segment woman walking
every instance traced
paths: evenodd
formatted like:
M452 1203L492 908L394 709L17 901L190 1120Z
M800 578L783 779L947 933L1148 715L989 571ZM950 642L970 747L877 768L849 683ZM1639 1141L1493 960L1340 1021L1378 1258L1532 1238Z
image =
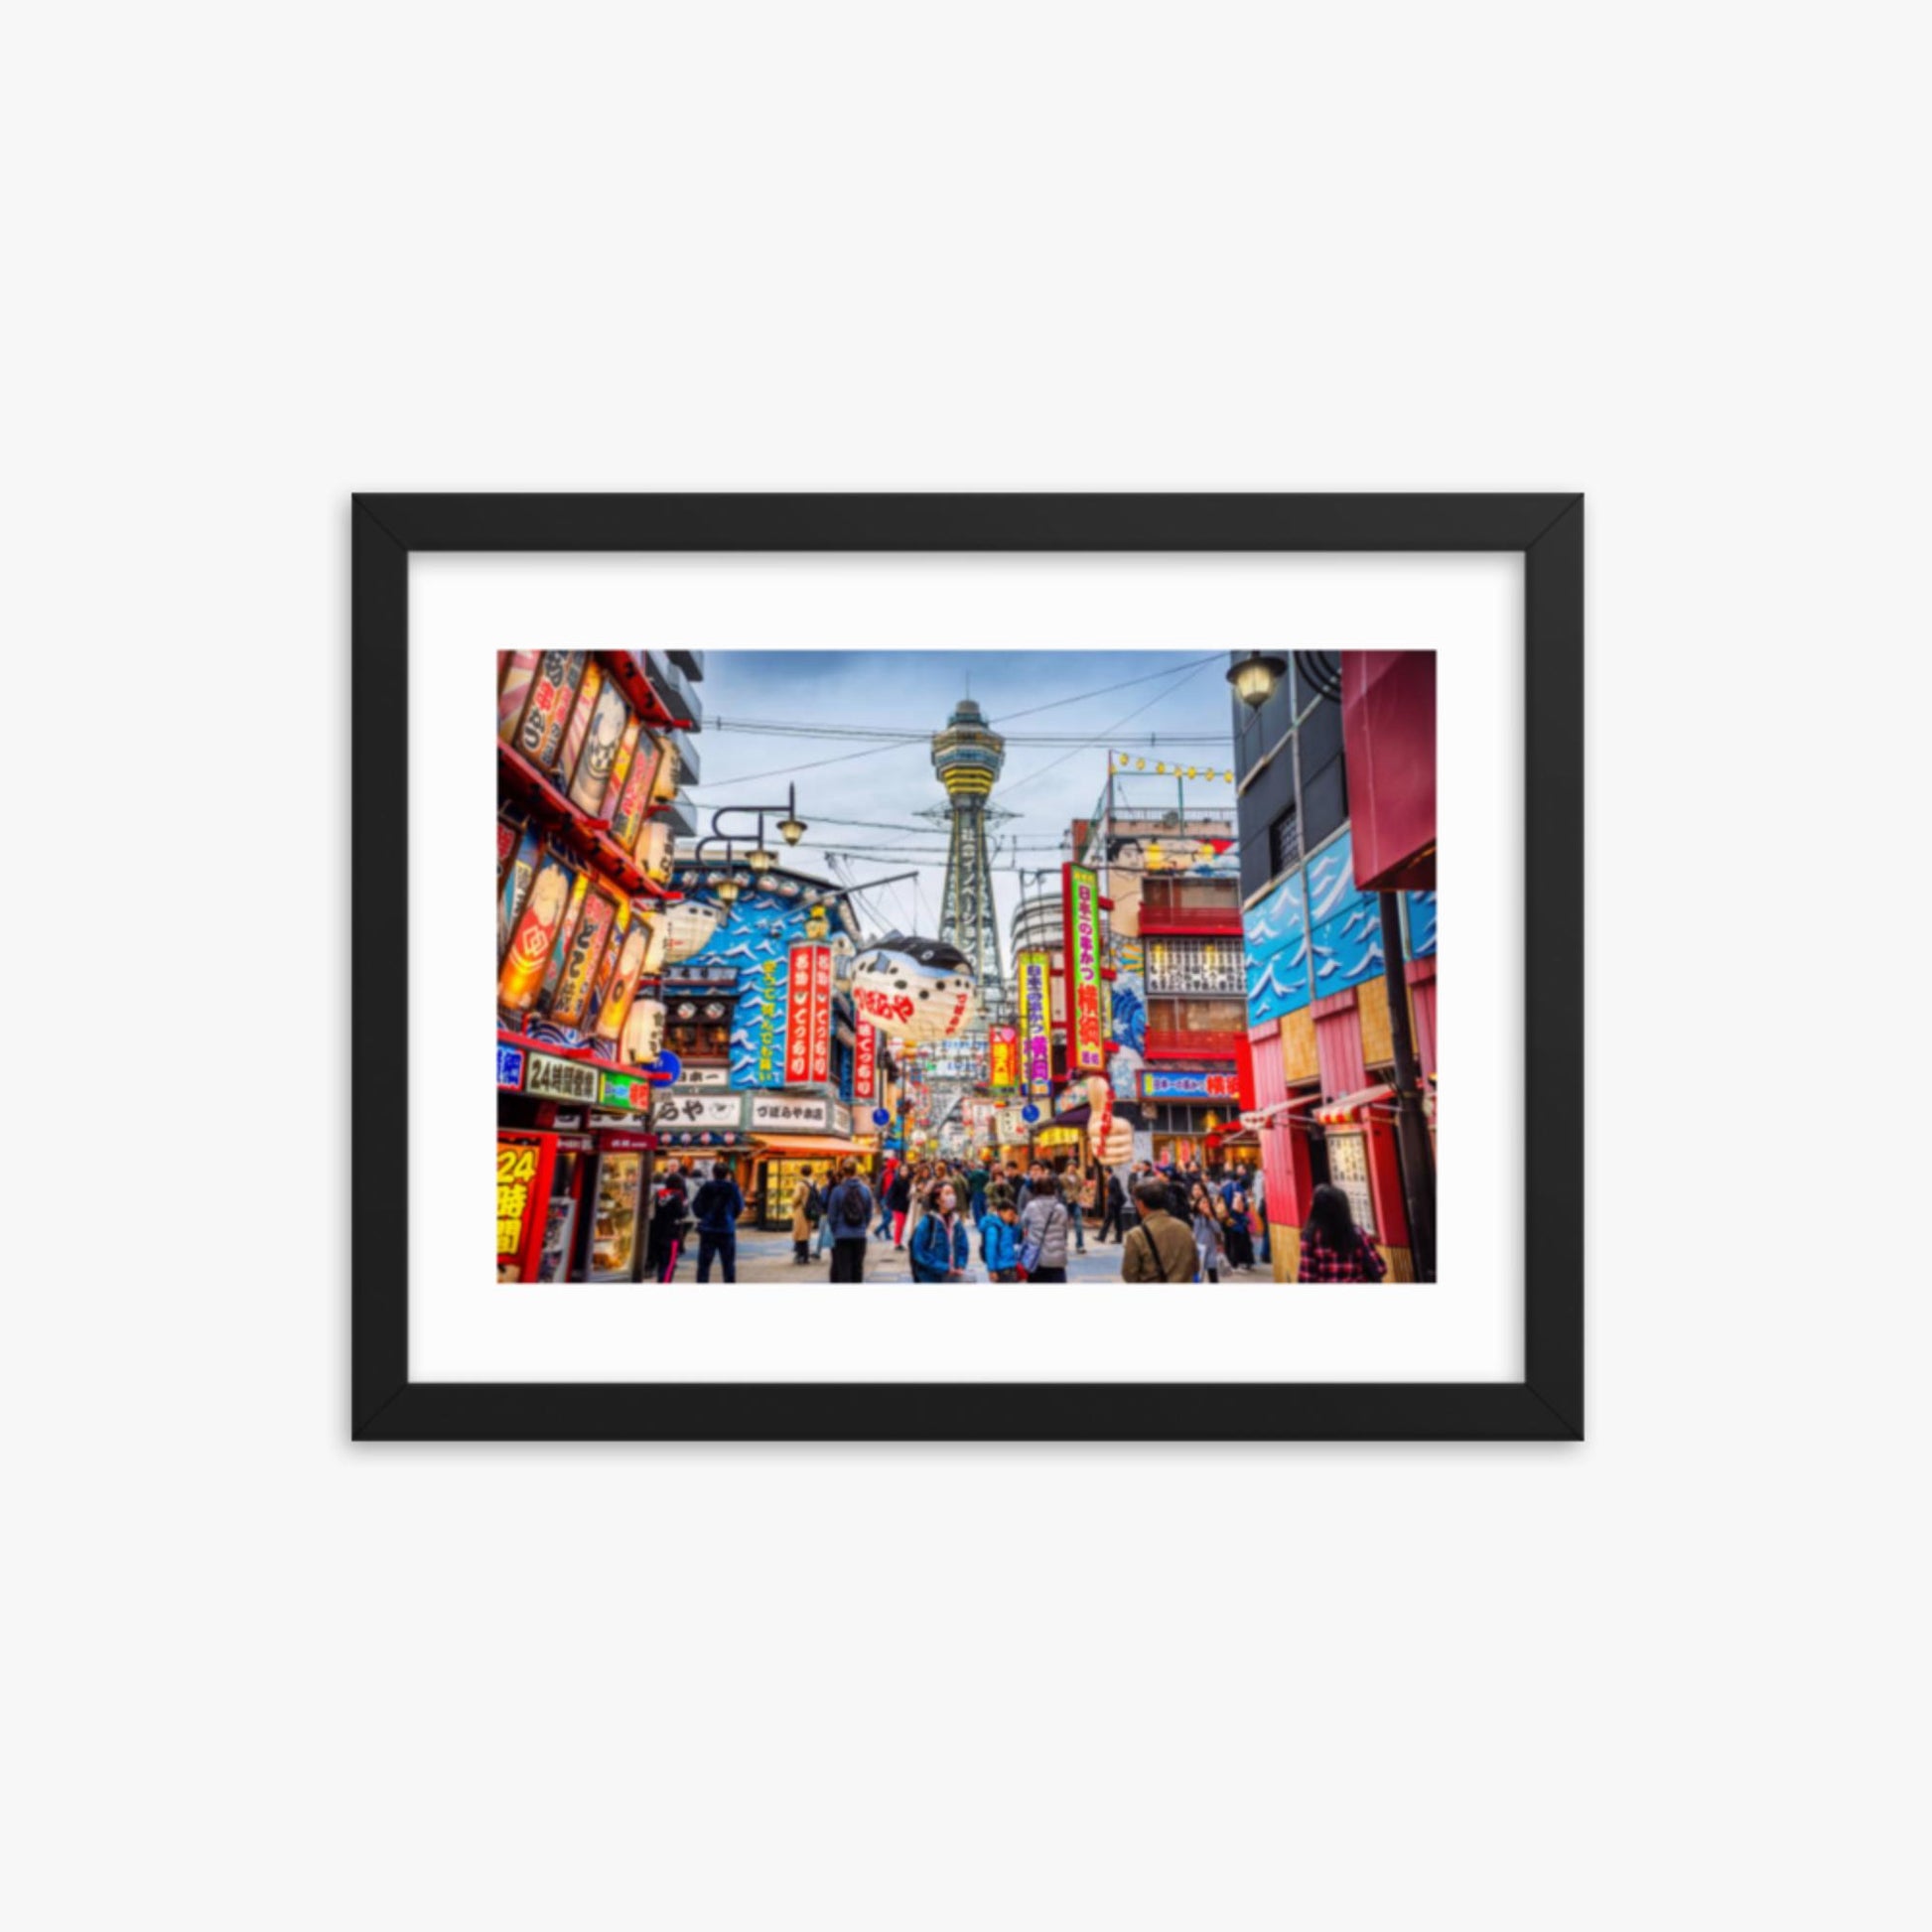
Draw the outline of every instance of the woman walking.
M1192 1233L1203 1280L1217 1284L1224 1253L1224 1239L1220 1216L1224 1210L1214 1193L1203 1181L1196 1179L1192 1185L1190 1204Z
M1227 1255L1231 1268L1244 1270L1253 1267L1255 1256L1250 1203L1236 1176L1227 1199Z
M1376 1247L1355 1223L1347 1195L1331 1183L1321 1183L1313 1191L1308 1220L1302 1231L1297 1279L1302 1282L1380 1282L1388 1268Z
M930 1188L926 1209L914 1231L910 1253L913 1280L921 1282L966 1281L970 1264L970 1244L965 1216L959 1212L957 1192L951 1183L941 1182Z
M802 1169L791 1198L791 1232L794 1265L808 1265L810 1260L810 1245L813 1229L812 1208L816 1192L810 1177L810 1169Z
M902 1163L896 1172L886 1192L892 1215L892 1235L896 1249L902 1249L905 1223L912 1199L911 1178Z
M1067 1280L1066 1269L1067 1243L1071 1223L1067 1208L1059 1197L1058 1181L1049 1173L1042 1173L1034 1180L1032 1193L1020 1215L1021 1268L1031 1282L1063 1283Z

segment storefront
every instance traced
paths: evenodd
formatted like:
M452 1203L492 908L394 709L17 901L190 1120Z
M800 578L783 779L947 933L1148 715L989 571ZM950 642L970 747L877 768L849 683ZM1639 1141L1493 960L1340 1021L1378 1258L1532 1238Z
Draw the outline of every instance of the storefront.
M1320 1103L1314 1117L1321 1128L1328 1180L1347 1196L1356 1224L1374 1240L1389 1265L1389 1279L1407 1282L1415 1279L1397 1144L1392 1090L1387 1085L1372 1085Z
M1216 1158L1221 1133L1231 1125L1241 1103L1240 1076L1235 1066L1162 1066L1143 1068L1139 1081L1139 1096L1145 1110L1156 1165L1207 1170Z
M836 1175L840 1162L857 1154L850 1141L828 1137L792 1136L784 1137L756 1137L757 1208L758 1225L767 1231L790 1227L793 1195L801 1178L808 1177L813 1185L823 1189Z

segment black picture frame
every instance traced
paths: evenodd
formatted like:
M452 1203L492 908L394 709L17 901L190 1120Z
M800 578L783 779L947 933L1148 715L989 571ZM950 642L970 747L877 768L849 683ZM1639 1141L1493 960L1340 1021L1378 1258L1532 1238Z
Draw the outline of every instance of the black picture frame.
M352 499L351 1160L351 1427L356 1440L889 1441L1581 1440L1584 1432L1584 498L1579 494L664 495L371 494ZM1472 1383L677 1384L413 1383L408 1372L407 1061L393 990L407 972L406 933L393 914L399 883L406 894L407 717L408 566L414 552L1522 552L1525 564L1526 1092L1525 1374L1521 1381Z

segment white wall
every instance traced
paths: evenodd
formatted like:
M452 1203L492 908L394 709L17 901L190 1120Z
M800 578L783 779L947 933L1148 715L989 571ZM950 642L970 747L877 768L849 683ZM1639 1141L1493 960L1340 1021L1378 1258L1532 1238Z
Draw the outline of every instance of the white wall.
M24 1927L679 1927L1899 1925L1924 1919L1922 1833L1925 1253L1904 1157L1923 1148L1922 863L1883 841L1915 820L1925 697L1922 111L1899 9L1015 6L456 8L47 8L10 34L5 598L13 814L11 1189L6 1917ZM348 491L360 488L1576 488L1591 492L1591 1441L1582 1449L920 1450L352 1449L346 1441L345 836Z

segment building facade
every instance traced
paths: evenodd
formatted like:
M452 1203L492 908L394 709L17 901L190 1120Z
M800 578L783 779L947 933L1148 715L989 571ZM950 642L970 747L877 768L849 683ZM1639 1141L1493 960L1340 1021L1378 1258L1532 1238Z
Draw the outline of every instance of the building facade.
M1073 826L1074 850L1098 872L1108 901L1110 1070L1118 1104L1137 1111L1136 1155L1164 1165L1208 1168L1253 1157L1259 1150L1240 1127L1240 1114L1254 1099L1247 1053L1243 928L1232 814L1187 801L1185 778L1112 772L1094 816Z
M870 1167L884 1138L872 1116L894 1103L892 1043L854 1014L849 981L860 935L842 891L824 879L779 863L759 873L685 859L675 869L671 885L686 902L714 908L717 926L697 952L665 971L666 1038L679 1063L676 1080L656 1094L654 1117L661 1154L700 1163L728 1161L747 1199L749 1217L765 1229L789 1223L791 1194L802 1174L823 1185L828 1171L849 1154Z
M1435 1103L1438 1065L1434 655L1427 652L1295 653L1275 689L1258 708L1234 697L1240 884L1245 935L1246 1025L1254 1076L1272 1256L1277 1279L1295 1278L1302 1226L1313 1187L1326 1180L1342 1188L1399 1280L1418 1278L1411 1220L1433 1219ZM1398 1048L1391 999L1402 1001L1416 1063L1415 1109L1429 1121L1424 1145L1399 1125Z

